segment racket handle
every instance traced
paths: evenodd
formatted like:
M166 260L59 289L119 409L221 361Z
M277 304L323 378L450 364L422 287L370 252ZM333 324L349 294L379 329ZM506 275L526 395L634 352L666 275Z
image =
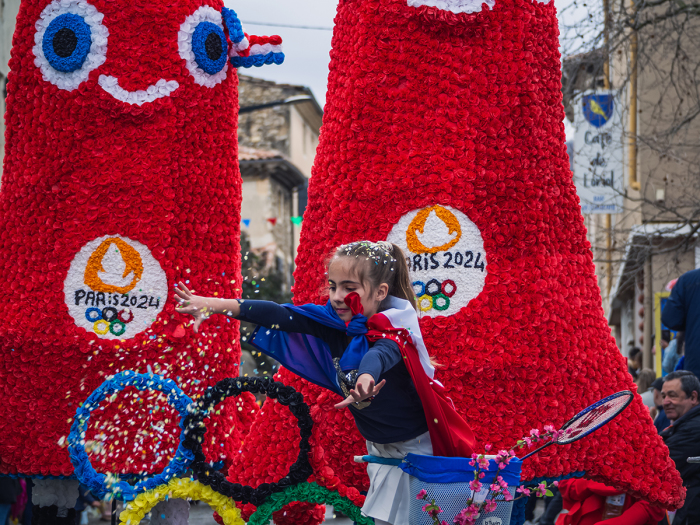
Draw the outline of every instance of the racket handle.
M529 453L520 459L522 461L537 453L547 447L555 443L556 442L552 440L533 451Z
M695 456L697 457L688 457L687 462L690 463L700 463L700 456Z
M354 456L354 462L359 463L372 463L385 465L398 466L402 464L403 460L396 458L387 458L378 456L368 455L363 456Z

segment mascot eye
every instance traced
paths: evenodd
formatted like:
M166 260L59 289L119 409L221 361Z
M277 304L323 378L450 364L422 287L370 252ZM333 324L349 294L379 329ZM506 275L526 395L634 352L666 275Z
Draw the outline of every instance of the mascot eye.
M73 72L81 67L88 55L92 41L90 28L81 16L69 13L65 13L52 20L44 34L42 45L43 52L50 65L59 71L66 73Z
M188 69L197 84L212 88L224 80L226 76L228 57L228 45L224 31L221 13L208 6L203 6L198 9L183 22L178 33L179 54L186 62Z
M40 68L44 79L61 89L71 91L88 79L90 72L104 63L106 58L108 31L102 24L103 16L95 7L82 0L54 0L42 12L36 24L35 45L33 49L36 66Z
M226 63L228 52L226 38L222 29L210 22L200 22L197 26L192 37L192 47L196 61L199 67L207 73L213 75L221 71Z

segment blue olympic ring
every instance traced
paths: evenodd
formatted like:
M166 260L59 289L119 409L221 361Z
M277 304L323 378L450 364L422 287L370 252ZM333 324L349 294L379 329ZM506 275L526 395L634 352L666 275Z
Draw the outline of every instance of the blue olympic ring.
M86 319L90 322L93 323L95 322L103 319L102 312L99 308L91 307L86 310L85 315ZM91 317L91 314L96 314L96 317Z
M415 281L411 284L414 290L414 294L418 297L420 297L425 294L425 284L421 281ZM416 291L416 285L417 285L421 286L420 291Z
M155 390L167 395L168 402L177 410L183 421L188 414L188 408L193 401L170 379L151 374L140 374L130 371L124 371L107 380L98 387L77 410L68 439L68 451L78 479L96 496L101 499L110 494L125 501L131 501L139 494L166 483L175 476L185 473L194 458L194 453L183 446L185 436L184 428L180 435L180 442L173 458L163 472L140 482L133 486L121 480L110 487L106 483L107 476L94 470L84 446L85 435L91 412L107 397L132 385L139 390ZM182 420L179 426L183 427Z

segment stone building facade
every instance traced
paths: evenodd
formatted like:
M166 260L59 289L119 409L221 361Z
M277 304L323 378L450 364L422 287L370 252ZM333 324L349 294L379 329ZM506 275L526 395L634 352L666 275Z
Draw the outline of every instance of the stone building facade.
M243 184L241 216L245 221L241 229L248 236L252 250L265 257L268 266L284 274L286 290L292 285L292 278L301 225L293 223L291 219L303 216L306 200L306 192L316 151L322 118L322 110L307 87L276 83L239 74L239 101L241 109L238 133L240 166ZM275 103L272 107L258 107Z

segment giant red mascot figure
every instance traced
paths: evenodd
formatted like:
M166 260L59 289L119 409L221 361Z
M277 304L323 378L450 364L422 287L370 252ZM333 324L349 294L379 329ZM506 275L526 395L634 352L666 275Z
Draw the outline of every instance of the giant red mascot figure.
M63 477L74 473L67 451L60 446L79 404L109 375L123 370L152 371L176 380L192 398L223 377L237 376L240 354L237 323L212 323L199 336L183 326L168 292L176 282L195 274L204 277L198 288L213 294L233 296L240 287L239 208L241 193L236 137L238 108L236 67L282 61L278 37L246 37L234 12L223 8L223 0L22 0L14 36L7 90L6 145L0 202L0 359L0 474ZM177 444L179 417L162 415L171 410L165 400L130 392L95 412L86 441L100 442L100 453L92 456L95 467L104 472L144 473L161 471ZM205 443L213 460L227 459L237 452L255 407L250 397L227 405Z
M616 391L635 388L605 318L565 147L557 19L553 0L340 0L333 35L327 102L298 253L294 302L323 302L324 258L339 244L361 239L394 241L407 252L421 312L421 330L430 351L442 365L437 374L480 440L507 447L535 427L563 424L582 408ZM620 418L588 438L568 446L550 448L524 462L524 479L582 474L670 509L679 505L685 497L680 478L639 397ZM315 420L313 456L316 480L359 501L368 484L363 467L352 463L353 454L362 454L365 447L348 413L332 409L337 397L283 370L278 378L304 392ZM267 403L257 418L232 477L257 482L276 480L296 458L294 418L281 406ZM308 519L288 508L289 524L317 520L319 511ZM275 463L265 457L274 450Z

